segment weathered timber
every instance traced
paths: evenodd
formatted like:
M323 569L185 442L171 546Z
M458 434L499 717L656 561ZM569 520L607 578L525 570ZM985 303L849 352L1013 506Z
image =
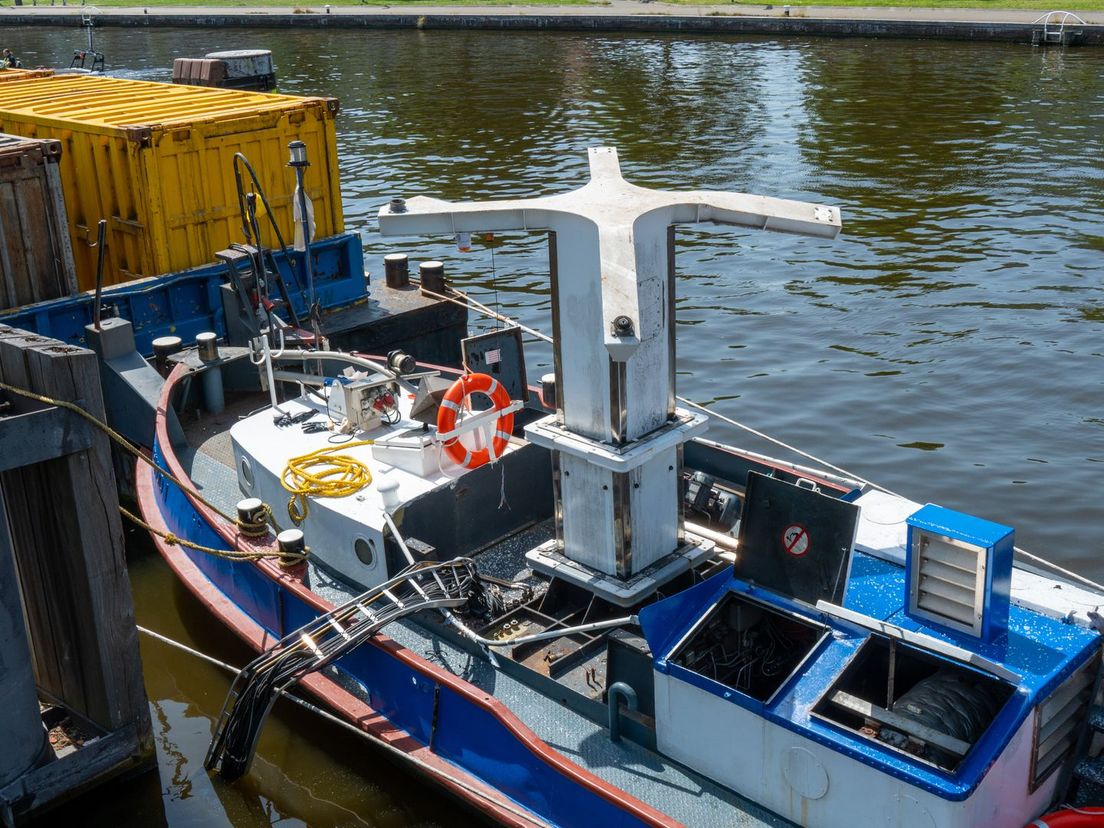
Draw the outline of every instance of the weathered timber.
M4 825L17 825L34 811L39 813L45 806L62 802L88 790L98 783L141 765L143 758L134 752L134 745L138 739L137 726L131 725L107 735L22 777L3 789L2 796L9 803L14 803L14 807L4 804L9 812L4 814Z
M0 697L3 701L3 710L0 716L0 742L8 747L0 753L0 788L43 761L49 748L45 733L38 716L39 707L36 695L28 641L26 634L14 563L8 549L5 511L0 507L0 668Z
M86 748L23 776L0 791L0 807L5 822L13 822L74 793L96 779L141 764L153 755L149 716L142 675L109 440L106 435L73 412L0 392L6 406L0 410L0 445L13 445L0 466L0 490L7 517L7 532L18 577L38 696L60 705L105 733L94 752ZM95 353L0 325L0 381L54 399L72 402L102 420L105 414ZM36 423L41 425L38 446L22 445ZM71 767L61 774L61 760ZM13 468L20 461L34 464Z

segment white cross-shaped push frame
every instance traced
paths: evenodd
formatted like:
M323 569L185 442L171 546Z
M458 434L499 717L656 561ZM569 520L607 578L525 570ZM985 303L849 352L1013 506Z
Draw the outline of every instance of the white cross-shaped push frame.
M735 192L654 190L634 185L623 179L616 149L589 149L590 181L576 190L538 198L456 203L424 197L393 201L378 212L383 235L449 234L518 230L551 232L552 310L557 385L566 440L543 433L539 422L526 429L531 440L555 448L560 462L564 555L622 579L673 550L679 530L677 469L674 474L676 446L702 429L690 422L679 423L675 405L673 225L708 223L833 239L841 229L839 208ZM667 447L651 458L638 440L647 435L652 444L665 427ZM620 471L615 473L596 461L604 446L614 446Z

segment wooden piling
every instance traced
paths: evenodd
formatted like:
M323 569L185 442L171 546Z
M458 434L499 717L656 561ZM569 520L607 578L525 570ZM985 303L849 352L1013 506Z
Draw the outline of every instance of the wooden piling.
M72 412L0 392L9 405L0 414L0 443L6 447L0 460L0 481L31 646L34 674L40 698L59 704L103 733L99 741L26 775L0 791L0 806L5 822L12 822L63 799L102 778L147 762L153 755L149 715L143 682L109 437ZM58 400L73 402L100 420L105 417L97 359L92 351L0 326L0 381Z

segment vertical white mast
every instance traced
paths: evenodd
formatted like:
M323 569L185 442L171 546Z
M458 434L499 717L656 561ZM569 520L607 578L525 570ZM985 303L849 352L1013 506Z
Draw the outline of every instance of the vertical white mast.
M705 419L675 407L674 264L673 227L678 224L711 223L830 238L841 230L839 208L730 192L665 192L634 186L623 179L614 148L592 148L589 152L591 181L578 190L544 198L490 202L451 203L422 197L380 208L379 219L383 234L449 234L522 229L549 230L558 412L526 428L529 440L552 449L559 515L555 549L542 548L529 555L535 567L581 582L615 603L630 604L692 564L705 545L684 543L679 498L682 444L706 428Z

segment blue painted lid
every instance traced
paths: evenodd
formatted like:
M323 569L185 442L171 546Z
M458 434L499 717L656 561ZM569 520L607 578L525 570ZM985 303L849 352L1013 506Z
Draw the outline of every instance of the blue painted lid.
M1014 531L1012 527L990 521L933 504L928 504L918 510L905 520L909 526L956 539L985 548L993 547Z

